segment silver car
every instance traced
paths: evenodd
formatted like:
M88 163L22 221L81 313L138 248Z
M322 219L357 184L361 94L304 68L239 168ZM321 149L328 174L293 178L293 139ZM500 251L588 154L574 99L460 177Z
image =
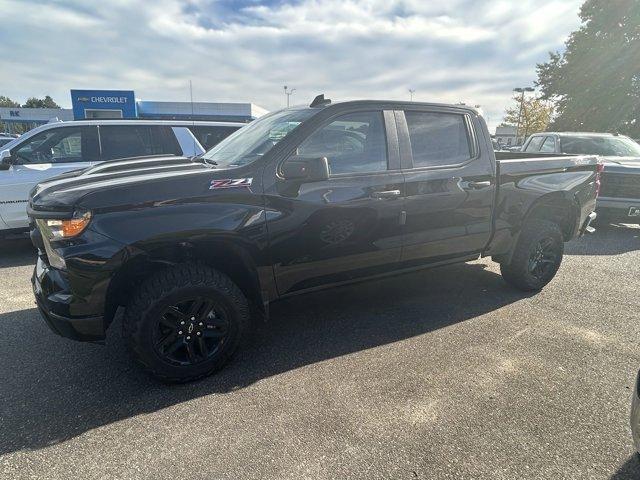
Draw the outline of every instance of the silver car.
M636 449L640 454L640 372L639 372L634 389L632 402L631 417L631 425L632 435Z

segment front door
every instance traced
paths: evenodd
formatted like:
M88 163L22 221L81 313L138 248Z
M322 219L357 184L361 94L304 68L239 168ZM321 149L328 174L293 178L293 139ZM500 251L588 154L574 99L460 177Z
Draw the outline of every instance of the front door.
M367 276L384 273L397 267L402 247L402 213L404 182L396 146L387 145L388 132L396 139L393 114L375 110L340 114L328 120L305 139L295 152L298 157L327 157L331 174L328 180L291 186L286 180L278 179L278 164L265 169L265 195L270 248L279 295L353 280Z
M488 147L475 132L481 131L478 120L463 112L453 109L425 108L396 113L406 179L406 222L402 263L403 267L416 267L421 265L476 255L484 249L490 238L492 227L492 208L495 190L494 174Z
M90 126L75 127L71 126L50 129L39 133L28 139L11 150L13 164L8 170L0 171L0 215L9 229L28 227L28 218L26 212L29 192L37 183L67 171L84 168L92 165L99 157L99 152L96 127Z

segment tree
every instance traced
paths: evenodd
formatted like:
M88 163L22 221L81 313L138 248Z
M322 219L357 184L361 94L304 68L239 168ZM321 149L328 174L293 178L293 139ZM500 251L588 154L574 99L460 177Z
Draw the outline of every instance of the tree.
M44 99L39 99L35 97L28 98L26 102L21 106L24 108L62 108L47 94Z
M15 108L20 106L19 103L12 100L8 97L4 96L0 96L0 107L4 107Z
M579 13L582 23L581 27L571 34L565 45L565 53L550 53L550 61L537 66L538 77L537 84L541 89L543 98L553 100L557 114L552 124L552 129L619 132L636 138L640 136L640 2L636 0L586 0Z
M530 134L546 131L550 123L553 112L553 107L552 103L539 98L535 98L525 99L522 105L522 112L520 115L520 108L521 96L516 94L513 98L514 106L507 107L505 111L504 123L500 126L509 125L517 126L520 117L518 136L526 138Z

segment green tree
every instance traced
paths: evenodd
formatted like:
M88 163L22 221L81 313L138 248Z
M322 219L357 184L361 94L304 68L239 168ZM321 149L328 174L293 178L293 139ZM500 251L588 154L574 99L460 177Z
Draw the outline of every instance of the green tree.
M35 97L28 98L26 102L21 106L24 108L62 108L47 94L44 99L40 99Z
M8 97L4 96L0 96L0 107L4 107L15 108L20 106L19 103L12 100Z
M640 136L640 2L636 0L587 0L582 6L579 14L582 21L581 27L570 35L563 53L550 53L550 61L537 65L538 77L537 84L541 89L544 98L554 101L557 115L552 123L552 129L565 130L604 131L625 133L635 138Z
M518 137L525 138L531 134L546 131L550 123L553 112L553 103L539 98L533 98L525 99L522 105L522 112L520 108L521 95L515 95L513 99L513 105L506 108L502 126L509 125L517 126L519 122L520 127L518 133Z

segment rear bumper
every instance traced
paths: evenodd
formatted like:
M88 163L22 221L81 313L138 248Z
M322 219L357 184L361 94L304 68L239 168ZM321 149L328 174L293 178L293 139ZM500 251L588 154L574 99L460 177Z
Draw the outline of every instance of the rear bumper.
M626 219L632 222L640 222L640 215L630 215L631 209L640 208L640 199L626 198L598 197L596 207L598 212L602 216L619 219Z
M634 444L636 449L640 454L640 374L639 372L636 382L633 394L631 414L631 428Z
M105 324L102 316L90 316L74 317L68 314L74 301L74 297L70 290L67 280L61 272L48 266L39 258L33 273L32 282L33 290L38 308L45 322L53 332L61 336L79 341L102 342L105 337Z

